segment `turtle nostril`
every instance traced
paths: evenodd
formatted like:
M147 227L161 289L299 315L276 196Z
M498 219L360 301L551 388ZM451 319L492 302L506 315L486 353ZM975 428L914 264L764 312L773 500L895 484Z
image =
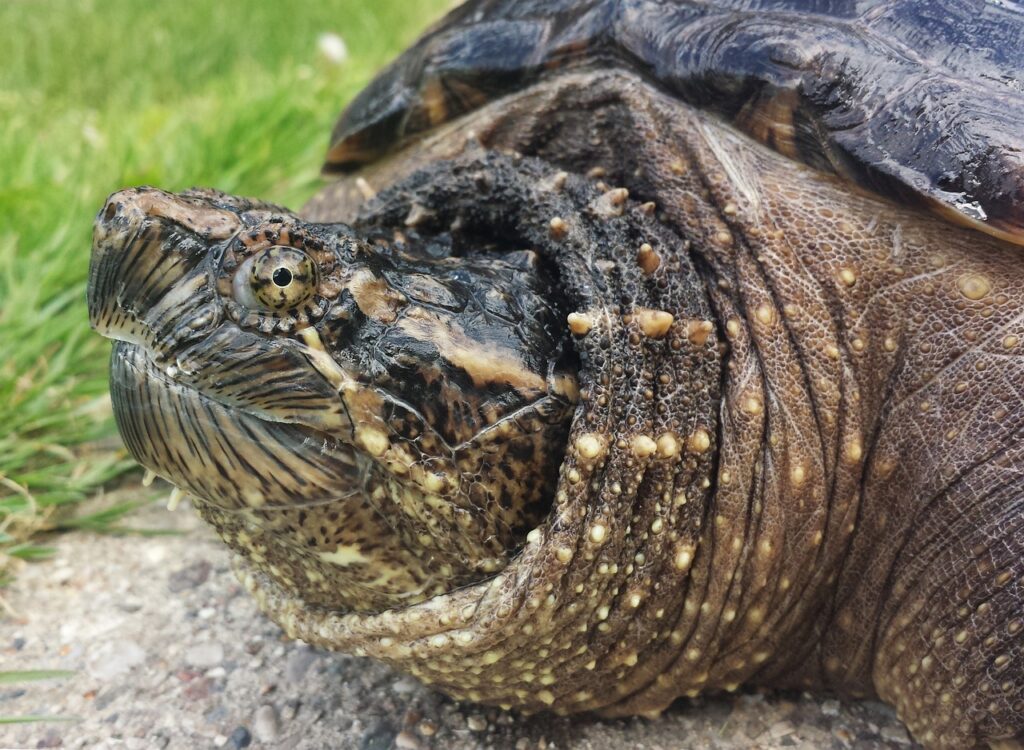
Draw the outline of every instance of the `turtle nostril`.
M105 221L109 222L113 220L117 214L120 208L119 204L113 202L109 202L106 207L103 213L103 217Z

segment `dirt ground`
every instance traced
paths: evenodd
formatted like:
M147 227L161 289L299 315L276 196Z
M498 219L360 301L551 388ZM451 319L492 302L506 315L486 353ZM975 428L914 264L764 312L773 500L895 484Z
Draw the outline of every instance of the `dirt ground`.
M70 679L0 686L0 716L55 715L73 717L71 721L0 726L0 748L271 748L436 749L585 750L724 748L913 748L907 733L889 708L875 702L846 703L820 696L752 692L678 703L659 719L602 721L591 718L523 717L497 710L456 703L408 678L367 660L319 651L283 638L281 630L264 618L230 573L227 551L185 505L172 515L157 504L132 518L133 525L178 530L178 535L110 537L78 533L56 537L57 559L25 567L4 595L19 617L0 621L0 669L74 669Z

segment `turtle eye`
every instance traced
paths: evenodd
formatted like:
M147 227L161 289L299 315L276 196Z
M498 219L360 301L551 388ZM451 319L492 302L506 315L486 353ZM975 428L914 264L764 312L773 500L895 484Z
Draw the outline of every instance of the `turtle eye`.
M264 249L243 263L235 277L233 288L236 301L248 308L278 311L294 308L311 298L317 286L316 267L312 259L301 249L278 245Z

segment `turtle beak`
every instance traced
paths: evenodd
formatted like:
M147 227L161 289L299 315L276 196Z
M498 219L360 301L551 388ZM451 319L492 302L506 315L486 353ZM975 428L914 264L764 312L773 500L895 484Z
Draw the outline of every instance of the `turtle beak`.
M150 188L121 190L110 196L95 220L88 290L88 306L91 326L99 333L110 338L135 343L157 354L165 353L218 321L220 314L211 285L208 258L210 249L235 233L240 223L236 214L213 206L198 198L174 195Z

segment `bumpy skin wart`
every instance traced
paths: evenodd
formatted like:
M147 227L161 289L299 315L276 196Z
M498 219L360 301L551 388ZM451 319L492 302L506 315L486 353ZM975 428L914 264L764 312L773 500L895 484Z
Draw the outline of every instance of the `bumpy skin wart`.
M796 163L626 70L560 72L479 108L323 192L299 219L277 208L208 193L179 196L133 191L116 195L98 217L90 302L94 325L134 346L116 371L120 387L205 405L207 443L176 439L170 452L144 410L118 407L144 426L122 431L139 460L199 495L203 510L239 553L239 576L266 611L295 638L388 661L457 697L524 709L621 715L658 712L678 697L747 683L828 690L890 701L920 741L937 748L1016 747L1024 738L1024 406L1024 270L1019 247L854 188L839 178ZM356 518L396 577L389 582L353 580L347 564L315 569L295 559L298 542L232 487L260 487L284 512L304 502L302 481L371 498L389 471L388 497L410 513L424 506L392 490L415 486L416 460L396 469L390 453L415 439L393 424L387 443L357 438L358 421L340 422L338 403L360 407L371 424L381 411L345 378L369 382L327 324L350 297L363 295L357 322L386 321L397 309L388 291L347 274L321 295L326 303L281 327L236 316L254 353L273 360L301 389L278 388L284 407L250 392L222 392L223 381L166 374L168 360L207 368L221 349L208 343L231 305L212 305L216 286L187 285L192 269L219 264L231 243L269 222L330 248L319 282L364 263L344 248L365 247L371 266L405 251L472 267L528 248L537 258L519 267L515 290L534 288L558 316L559 330L520 341L552 352L524 368L545 378L542 397L565 407L542 443L559 449L507 456L522 477L540 461L558 475L545 504L516 504L518 527L494 545L489 533L500 506L479 502L467 542L498 550L497 571L427 553L372 502L345 506L312 545L360 544L345 522ZM237 452L242 459L263 444L272 456L296 458L292 474L226 462L215 434L247 424L264 438ZM444 375L467 395L482 393L452 367ZM490 359L459 351L458 360L479 374ZM522 398L523 366L501 382ZM299 391L318 401L310 411L286 398ZM368 485L353 481L353 467L373 465ZM435 426L427 400L407 405ZM450 341L433 333L422 338L452 355ZM454 492L441 505L457 508L470 494ZM393 396L394 384L368 379ZM579 358L563 358L560 341ZM411 588L413 601L393 602Z

